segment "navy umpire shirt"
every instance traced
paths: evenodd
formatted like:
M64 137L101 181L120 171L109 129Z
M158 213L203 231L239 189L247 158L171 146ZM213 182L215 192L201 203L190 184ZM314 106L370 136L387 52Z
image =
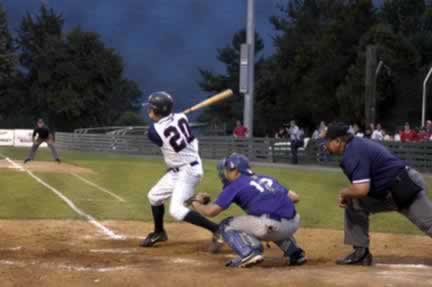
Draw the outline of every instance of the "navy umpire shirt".
M48 128L44 126L45 127L36 127L33 132L33 137L35 137L37 133L38 135L38 136L41 140L45 140L48 139L50 133Z
M369 196L382 199L386 197L388 192L396 177L405 167L406 163L394 155L382 145L371 140L357 137L353 137L350 141L347 142L341 163L341 168L352 183L355 184L370 182Z

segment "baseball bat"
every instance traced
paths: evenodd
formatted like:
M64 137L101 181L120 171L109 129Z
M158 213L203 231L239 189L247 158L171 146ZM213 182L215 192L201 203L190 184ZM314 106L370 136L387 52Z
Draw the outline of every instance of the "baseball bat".
M232 90L231 89L227 89L197 104L183 111L183 113L187 114L193 112L202 108L207 107L222 101L225 99L230 97L234 95Z

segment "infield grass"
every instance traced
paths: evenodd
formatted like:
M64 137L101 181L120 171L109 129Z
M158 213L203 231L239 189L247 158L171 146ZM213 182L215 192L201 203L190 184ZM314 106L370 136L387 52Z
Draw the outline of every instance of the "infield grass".
M94 170L94 174L83 174L82 176L124 198L127 202L120 202L112 197L84 183L70 174L35 172L35 174L69 198L81 209L99 219L132 220L151 221L151 213L147 197L147 192L165 172L165 167L161 159L129 156L125 155L69 152L64 152L60 155L65 162ZM302 226L338 229L343 229L343 210L337 207L336 202L337 191L348 183L341 171L329 170L305 170L300 167L296 169L284 167L255 167L256 172L271 175L301 196L301 201L297 207L302 219ZM26 173L3 169L0 173L0 219L78 219L79 217L65 204L50 191L30 177ZM408 220L396 213L389 213L371 216L371 231L421 234ZM214 198L220 190L220 184L215 169L215 161L204 161L205 176L197 191L208 191ZM27 153L28 149L0 148L0 153L9 157L21 164ZM46 149L42 149L36 156L36 160L51 160L50 154ZM241 213L238 208L232 208L217 219ZM430 187L432 183L432 178L427 175L426 180ZM168 214L165 219L171 220Z

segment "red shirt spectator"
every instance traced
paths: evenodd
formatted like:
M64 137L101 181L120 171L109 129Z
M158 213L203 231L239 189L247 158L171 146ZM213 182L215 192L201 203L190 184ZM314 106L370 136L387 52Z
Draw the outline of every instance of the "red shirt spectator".
M417 134L415 130L410 129L410 127L408 123L406 123L404 127L404 130L400 131L400 134L401 142L415 142L417 139Z
M245 138L248 132L248 129L244 126L242 124L238 119L236 122L236 127L233 132L233 136L237 138Z

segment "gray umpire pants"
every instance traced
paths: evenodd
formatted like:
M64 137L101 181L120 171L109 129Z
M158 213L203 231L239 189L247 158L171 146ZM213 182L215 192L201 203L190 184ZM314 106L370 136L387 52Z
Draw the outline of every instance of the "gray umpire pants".
M275 242L285 240L293 240L293 236L299 227L300 223L300 217L298 213L293 219L287 220L288 219L276 220L272 219L265 215L259 217L255 216L247 215L235 217L232 219L227 227L227 231L230 230L242 231L249 234L254 236L260 240L269 241L273 241Z
M39 147L42 143L46 142L50 150L52 155L55 160L59 159L58 154L55 148L55 147L50 140L37 140L32 146L31 148L28 156L27 159L33 160L35 154Z
M369 247L369 214L374 213L396 211L405 216L422 231L431 237L432 237L432 204L427 195L427 187L421 174L414 169L410 169L408 172L409 177L418 185L424 189L418 193L417 196L411 205L405 209L399 210L390 195L386 200L379 200L369 197L358 199L352 199L348 204L345 210L345 224L344 228L345 234L344 244L361 247Z

